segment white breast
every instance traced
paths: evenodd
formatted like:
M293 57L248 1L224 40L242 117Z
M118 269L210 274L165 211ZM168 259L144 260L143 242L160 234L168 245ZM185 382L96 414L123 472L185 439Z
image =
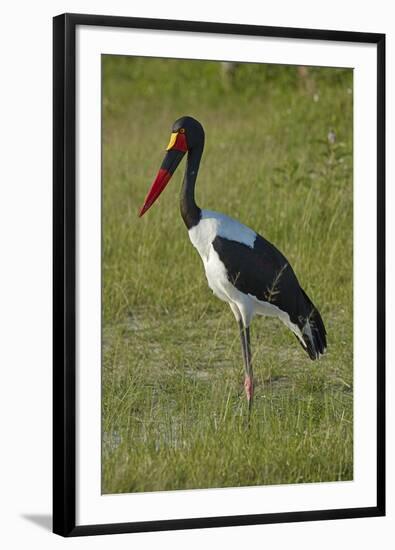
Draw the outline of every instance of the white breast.
M220 236L227 239L242 243L252 248L256 238L256 233L248 227L225 215L215 212L206 210L202 210L202 214L201 219L198 224L189 230L189 236L192 243L197 250L204 261L207 261L211 245L216 236Z
M198 251L203 261L206 277L210 288L217 297L232 304L244 302L252 303L252 300L238 291L230 282L228 278L225 266L220 259L212 244L215 238L218 236L244 244L252 248L256 238L256 233L244 225L220 213L204 210L200 222L195 226L189 230L189 234L191 242Z

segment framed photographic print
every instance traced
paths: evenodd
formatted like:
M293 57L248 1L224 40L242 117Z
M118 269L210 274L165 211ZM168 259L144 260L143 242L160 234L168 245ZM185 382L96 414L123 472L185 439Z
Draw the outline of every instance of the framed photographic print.
M67 536L376 516L385 514L384 228L385 36L379 34L71 14L54 17L54 533Z

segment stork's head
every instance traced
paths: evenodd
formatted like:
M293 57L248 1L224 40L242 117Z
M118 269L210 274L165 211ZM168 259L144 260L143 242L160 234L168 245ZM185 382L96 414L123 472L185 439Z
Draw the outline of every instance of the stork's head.
M188 150L204 146L204 138L205 136L203 128L199 121L189 116L183 116L174 122L172 129L172 133L171 140L176 134L176 136L180 134L185 136L186 141ZM171 142L170 140L169 147L170 146Z
M183 157L189 151L199 148L203 149L204 143L204 131L202 125L195 119L188 116L184 116L175 121L173 125L169 143L166 149L166 154L156 178L152 184L146 196L144 203L139 212L140 217L148 210L160 195L168 183Z

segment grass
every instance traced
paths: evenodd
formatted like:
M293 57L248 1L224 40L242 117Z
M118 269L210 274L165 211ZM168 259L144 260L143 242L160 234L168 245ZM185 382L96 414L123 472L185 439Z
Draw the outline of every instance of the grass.
M296 68L245 64L226 74L219 63L104 56L103 61L103 255L102 492L110 493L347 480L353 478L352 237L352 70L314 68L302 76ZM197 184L197 201L200 206L223 212L249 225L275 244L288 258L302 285L322 312L328 334L328 352L320 362L311 362L288 329L273 319L256 318L252 326L252 345L256 383L254 410L248 426L243 384L243 368L237 325L228 306L214 297L208 288L199 256L191 244L177 208L183 165L157 203L141 220L136 214L160 165L174 119L188 113L202 122L206 130L206 145ZM335 141L327 139L330 130L336 133Z

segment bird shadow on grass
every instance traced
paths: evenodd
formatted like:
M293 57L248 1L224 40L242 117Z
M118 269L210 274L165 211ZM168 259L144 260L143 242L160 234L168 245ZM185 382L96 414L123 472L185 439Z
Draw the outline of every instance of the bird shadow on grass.
M47 531L52 531L52 515L48 514L21 514L22 518L31 522L37 525Z

